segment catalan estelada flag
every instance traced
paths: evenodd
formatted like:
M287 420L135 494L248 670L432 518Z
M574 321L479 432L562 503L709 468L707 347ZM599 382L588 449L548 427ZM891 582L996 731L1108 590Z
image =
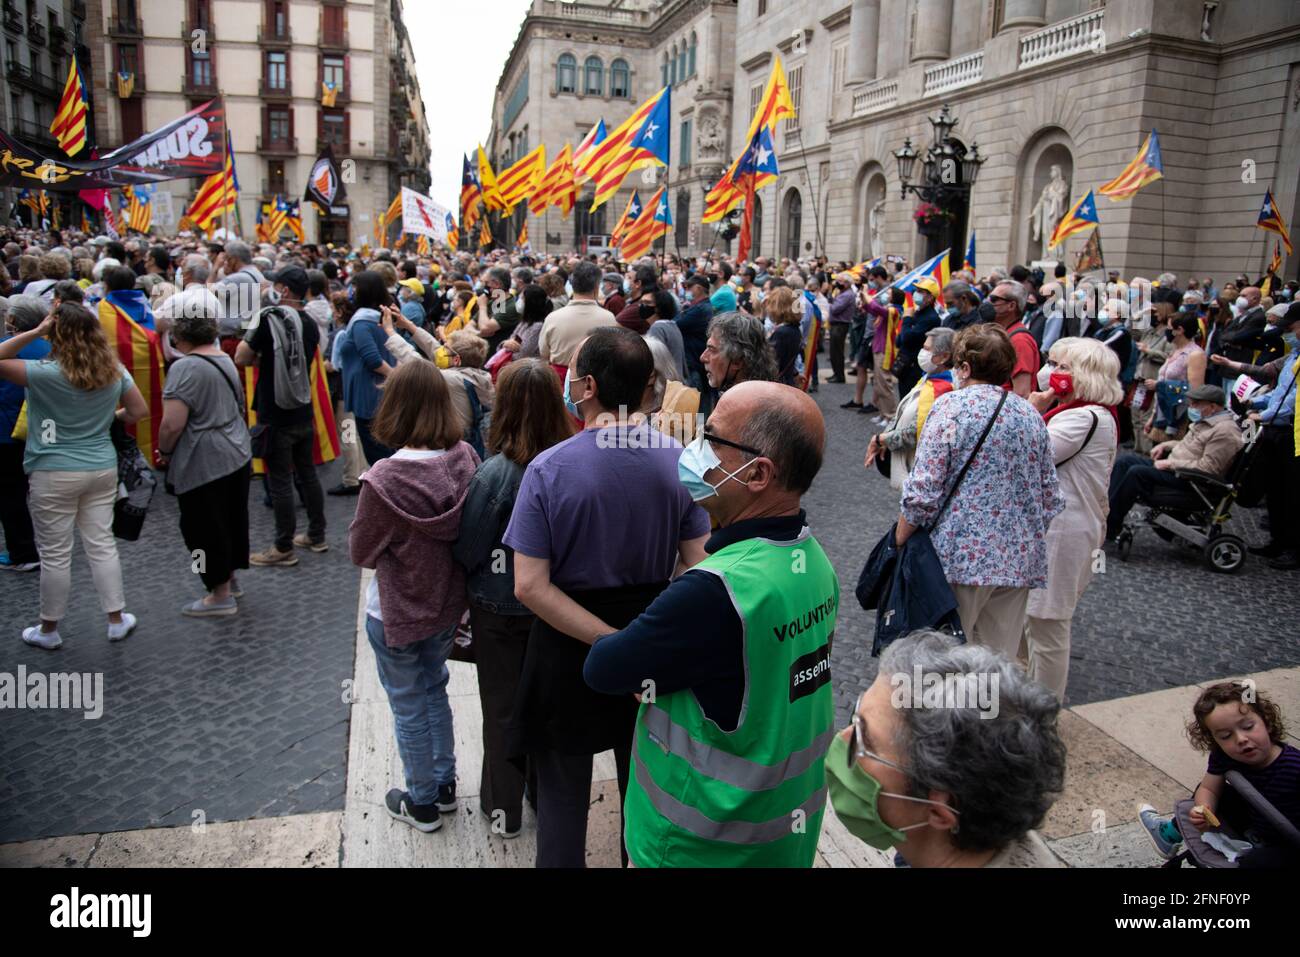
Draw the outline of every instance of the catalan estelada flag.
M467 236L477 222L480 213L479 207L483 199L483 190L479 182L477 174L468 156L463 156L462 188L460 201L461 217Z
M1099 223L1093 190L1091 190L1075 203L1057 225L1048 243L1048 250L1059 246L1069 237Z
M478 182L482 192L484 203L489 211L504 211L506 207L498 188L498 181L490 162L482 146L478 146Z
M575 170L575 178L577 185L581 186L590 178L580 171L592 151L603 143L608 136L603 117L588 133L574 150L573 159Z
M615 195L625 179L632 171L649 166L669 166L671 152L671 87L665 87L652 99L653 105L642 121L631 130L632 135L611 155L596 177L596 194L591 208L593 212ZM601 148L607 147L615 138L611 136Z
M772 71L744 141L747 148L760 128L765 128L774 133L779 120L796 117L792 96L779 54L774 60ZM707 196L703 223L711 223L719 221L740 203L744 194L735 181L736 172L742 157L738 157L731 165ZM755 189L759 189L771 182L769 178L761 178L755 181Z
M320 352L317 348L310 371L310 383L312 402L314 434L312 449L313 463L318 466L326 464L339 456L340 448L332 402L329 392L326 373ZM246 400L247 421L250 428L258 423L255 405L256 385L259 373L257 366L244 367L244 388ZM255 476L265 474L266 468L263 460L255 458L252 463Z
M643 208L638 192L634 191L632 196L624 213L616 225L611 236L611 241L614 246L620 245L622 238L630 227L640 218Z
M86 147L86 129L88 109L85 88L81 77L75 54L71 59L70 69L59 106L55 114L50 130L67 156L73 156Z
M1153 128L1136 156L1115 179L1097 188L1096 192L1113 200L1125 200L1131 198L1142 188L1162 178L1163 174L1163 167L1157 132Z
M507 213L511 212L518 204L536 191L546 171L546 153L544 144L539 146L500 174L497 183L498 193L505 204Z
M1286 224L1281 215L1272 196L1270 188L1267 192L1257 220L1257 227L1272 232L1276 233L1280 236L1288 255L1293 254L1293 247Z
M459 244L459 230L453 216L448 212L446 219L447 239L446 243L450 251L456 252ZM429 244L427 236L421 235L417 242L417 254L424 255L429 255Z
M665 88L638 107L628 119L600 142L588 149L581 156L574 171L578 183L590 180L600 181L606 170L618 157L622 156L633 140L644 127L647 119L659 104L668 89Z
M226 158L223 170L205 179L199 189L186 214L201 230L211 231L214 221L218 219L228 210L234 209L237 204L239 188L235 171L233 150L229 133L227 131L226 144Z
M540 184L529 201L529 209L535 215L540 215L551 206L559 206L567 219L577 201L577 188L573 166L571 144L567 144L543 177Z
M147 461L157 468L160 464L155 455L157 444L157 433L163 414L164 359L161 344L156 333L139 325L124 311L104 298L98 304L98 317L112 349L128 372L148 404L149 416L127 427Z
M639 218L627 231L621 243L621 255L624 260L629 262L640 258L648 253L656 240L668 233L673 224L665 187L661 187L656 193Z
M972 230L964 259L962 268L971 272L977 275L976 270L976 232Z

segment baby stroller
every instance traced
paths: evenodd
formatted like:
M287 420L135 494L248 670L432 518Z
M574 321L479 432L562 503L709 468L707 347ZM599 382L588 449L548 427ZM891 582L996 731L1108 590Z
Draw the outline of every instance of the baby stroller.
M1236 770L1227 772L1225 778L1229 788L1224 794L1225 800L1217 815L1225 822L1218 830L1231 838L1242 840L1243 834L1227 823L1227 814L1234 814L1240 818L1247 807L1259 813L1281 837L1285 847L1300 855L1300 831ZM1207 844L1190 820L1190 813L1195 801L1189 798L1178 801L1175 805L1175 816L1182 834L1184 850L1167 861L1162 867L1179 868L1185 859L1198 868L1235 868L1239 866L1238 861L1230 861L1224 854ZM1248 834L1243 839L1251 840L1252 835ZM1257 838L1250 843L1259 844Z
M1174 469L1173 474L1188 481L1189 489L1158 489L1141 503L1147 509L1134 509L1117 538L1119 557L1126 561L1129 557L1136 533L1148 528L1165 541L1181 541L1191 548L1200 552L1211 569L1223 573L1236 573L1243 566L1247 553L1246 543L1238 536L1224 532L1224 527L1230 518L1233 504L1242 498L1256 498L1241 495L1254 460L1259 428L1254 422L1248 422L1243 433L1245 443L1223 479L1192 469ZM1242 502L1247 505L1258 504L1256 500Z

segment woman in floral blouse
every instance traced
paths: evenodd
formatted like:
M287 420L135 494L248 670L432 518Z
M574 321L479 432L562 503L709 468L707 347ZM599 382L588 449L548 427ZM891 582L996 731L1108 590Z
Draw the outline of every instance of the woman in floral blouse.
M918 446L915 464L903 488L897 539L900 546L917 528L928 528L937 554L958 602L959 612L968 640L1015 657L1023 631L1030 589L1046 587L1048 568L1046 533L1051 520L1066 507L1056 475L1051 441L1041 415L1026 401L1010 393L958 490L944 508L945 500L994 414L1016 362L1016 353L1004 330L990 323L961 330L955 341L953 358L954 390L936 400Z

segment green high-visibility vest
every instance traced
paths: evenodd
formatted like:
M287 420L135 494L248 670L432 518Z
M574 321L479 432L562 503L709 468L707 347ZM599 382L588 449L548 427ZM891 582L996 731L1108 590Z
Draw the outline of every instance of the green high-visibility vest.
M718 867L761 866L809 867L814 861L826 798L824 759L834 734L829 654L840 593L836 574L818 542L807 531L789 543L754 538L726 546L694 568L721 577L743 624L745 687L737 728L726 732L705 716L694 693L689 689L642 700L633 745L633 767L624 810L628 854L636 867L687 866Z

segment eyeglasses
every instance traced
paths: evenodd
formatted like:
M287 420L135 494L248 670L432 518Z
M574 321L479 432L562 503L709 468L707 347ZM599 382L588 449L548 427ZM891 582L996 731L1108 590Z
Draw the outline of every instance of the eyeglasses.
M707 431L702 433L705 440L713 444L720 445L736 449L750 454L756 456L762 456L763 454L760 450L721 438Z

